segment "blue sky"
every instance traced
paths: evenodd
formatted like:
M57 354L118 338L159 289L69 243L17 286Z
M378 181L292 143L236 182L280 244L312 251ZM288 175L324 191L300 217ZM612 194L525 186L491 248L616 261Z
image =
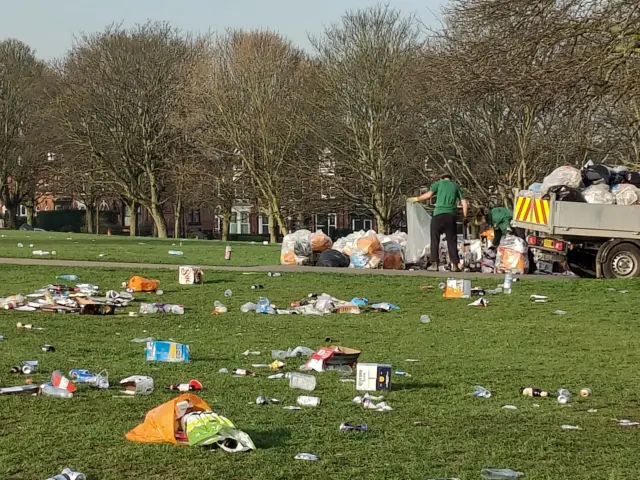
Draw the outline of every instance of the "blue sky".
M62 56L72 44L74 33L101 31L109 23L122 21L127 26L151 20L167 21L179 28L196 32L223 30L228 27L239 28L267 28L279 31L301 47L310 48L307 38L308 33L321 33L324 25L337 22L346 10L361 8L381 3L374 0L171 0L4 0L0 15L0 39L9 37L18 38L35 48L38 56L47 60ZM408 13L416 14L425 24L434 25L445 0L386 0L382 2Z

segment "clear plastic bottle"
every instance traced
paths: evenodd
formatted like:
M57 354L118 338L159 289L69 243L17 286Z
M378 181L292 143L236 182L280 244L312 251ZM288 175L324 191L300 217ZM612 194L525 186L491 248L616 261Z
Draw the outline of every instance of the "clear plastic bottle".
M224 296L227 297L231 297L232 295L232 290L230 289L226 289L224 293Z
M181 305L171 305L171 311L172 313L181 315L184 314L185 311L183 306Z
M254 311L256 311L256 304L255 304L251 302L248 302L241 306L241 312L246 313Z
M168 254L171 255L181 256L184 255L183 251L177 250L169 250Z
M484 480L503 480L516 479L524 476L524 473L516 471L509 469L492 469L486 468L481 470L481 475Z
M73 398L73 393L68 391L68 390L56 387L50 384L45 384L41 386L41 391L42 395L53 397L62 398Z
M139 313L142 314L154 314L159 312L160 310L156 304L152 303L141 303L139 309Z
M78 276L73 274L65 274L57 276L57 280L58 279L66 281L76 281L78 280Z
M491 396L491 392L487 389L479 385L475 385L473 394L475 397L484 398L490 398Z
M310 391L313 391L316 387L317 381L315 376L295 372L291 372L289 376L289 386L292 388Z
M318 397L308 396L299 396L296 401L299 406L313 407L317 407L320 405L321 401L322 400Z
M510 270L507 270L505 273L503 288L504 293L507 294L511 294L512 290L513 276Z

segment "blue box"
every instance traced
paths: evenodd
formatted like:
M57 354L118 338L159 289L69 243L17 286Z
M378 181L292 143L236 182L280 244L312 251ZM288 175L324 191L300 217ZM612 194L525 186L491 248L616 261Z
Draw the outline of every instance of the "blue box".
M151 342L147 342L145 352L147 362L148 361L170 362L174 363L189 362L189 347L190 346L174 342L164 341L155 341Z

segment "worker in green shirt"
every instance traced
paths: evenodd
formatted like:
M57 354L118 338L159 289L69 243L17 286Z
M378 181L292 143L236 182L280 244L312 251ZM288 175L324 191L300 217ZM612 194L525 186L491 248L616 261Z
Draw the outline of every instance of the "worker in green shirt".
M431 223L430 244L430 254L427 269L438 270L440 237L445 234L452 272L461 272L457 241L457 222L456 217L459 200L463 211L463 218L466 218L468 211L468 204L459 185L453 182L451 174L443 174L440 180L433 183L428 192L418 197L412 197L407 199L408 204L428 200L435 196L436 202Z
M475 224L479 226L488 225L492 226L494 230L493 248L497 248L500 244L502 237L507 234L512 234L522 239L526 243L526 233L523 228L511 228L511 222L513 218L513 210L503 207L497 207L490 209L481 206L475 216ZM536 269L535 259L532 250L529 248L527 252L529 267L528 273L533 273Z
M480 226L485 225L490 225L494 230L494 236L493 245L497 247L498 246L503 235L506 235L511 229L511 222L513 218L513 211L504 207L498 207L490 209L481 206L476 214L476 225Z

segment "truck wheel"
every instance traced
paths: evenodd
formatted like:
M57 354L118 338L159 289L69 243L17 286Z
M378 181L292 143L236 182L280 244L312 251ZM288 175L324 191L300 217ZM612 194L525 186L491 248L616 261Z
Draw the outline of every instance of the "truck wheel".
M628 243L623 243L615 246L608 252L603 265L603 273L605 278L616 278L627 279L640 276L640 249L635 245Z

